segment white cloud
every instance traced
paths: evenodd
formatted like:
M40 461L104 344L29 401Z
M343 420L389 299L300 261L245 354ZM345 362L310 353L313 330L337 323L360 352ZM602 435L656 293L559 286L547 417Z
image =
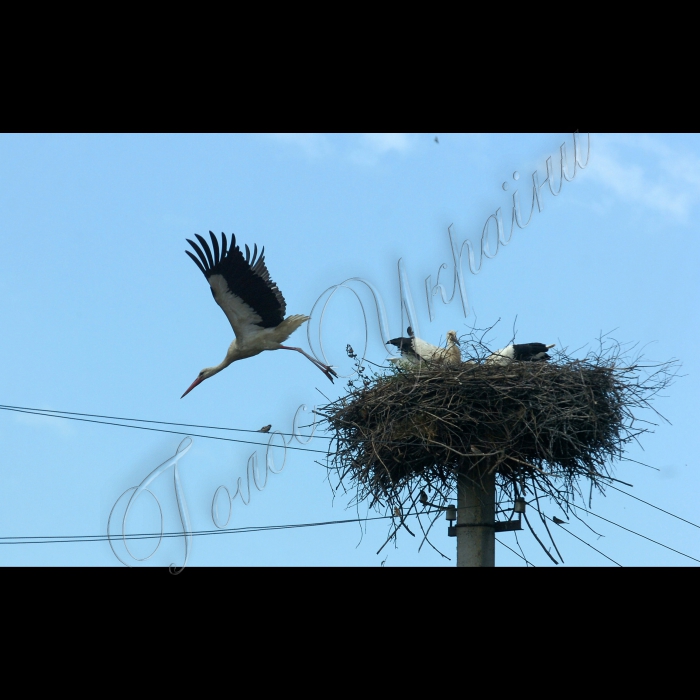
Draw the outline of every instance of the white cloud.
M627 202L635 203L671 216L681 223L688 223L693 208L700 203L700 159L693 155L671 147L657 138L647 135L620 135L598 135L591 139L591 176L609 187L620 197Z
M269 135L276 140L296 146L308 156L314 158L338 155L353 162L364 165L375 165L383 155L393 152L406 152L413 148L414 140L410 134L404 133L371 133L344 135L333 135L317 133L277 133Z
M410 135L406 133L366 133L361 135L363 143L370 149L378 153L384 153L392 150L405 151L411 147Z
M364 133L357 136L357 146L353 148L349 155L350 160L354 162L366 165L373 165L377 163L380 157L392 151L405 152L411 149L413 145L413 140L410 134L404 133Z
M306 155L315 158L326 156L332 154L334 150L331 140L327 134L317 133L272 133L271 137L280 141L298 146Z

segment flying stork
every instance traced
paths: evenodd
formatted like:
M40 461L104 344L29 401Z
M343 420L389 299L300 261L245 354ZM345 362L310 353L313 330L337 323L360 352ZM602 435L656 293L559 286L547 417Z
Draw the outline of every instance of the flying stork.
M512 344L490 355L484 362L489 364L504 365L509 364L513 361L546 361L551 358L546 352L556 344L547 345L540 343L527 343L525 344Z
M429 361L443 363L450 366L457 366L462 361L456 332L452 329L446 333L447 346L443 348L435 346L415 336L410 325L407 329L408 338L397 338L389 340L387 344L395 345L400 351L403 358L391 358L396 363L413 365L418 364L422 361Z
M245 258L236 243L233 233L228 248L226 235L222 233L221 248L215 235L210 231L213 253L205 239L200 234L195 234L202 248L190 239L186 239L197 254L197 258L189 251L185 251L204 274L211 288L212 295L224 312L232 327L236 337L230 346L224 359L219 365L203 369L181 398L203 381L224 369L235 361L254 356L265 350L287 349L300 352L319 368L331 381L338 376L331 367L323 364L300 348L280 344L311 317L304 315L291 315L285 319L286 303L278 287L271 279L264 261L264 247L258 257L256 244L251 259L249 247L245 245Z

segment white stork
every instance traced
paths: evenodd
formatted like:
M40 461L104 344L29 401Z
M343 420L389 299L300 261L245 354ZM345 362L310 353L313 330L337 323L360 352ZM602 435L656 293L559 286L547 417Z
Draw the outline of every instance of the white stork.
M408 338L397 338L389 340L387 344L395 345L400 351L403 358L391 358L391 361L402 364L413 365L418 364L423 361L442 363L451 366L458 366L462 360L456 332L451 330L446 333L447 346L443 348L435 346L414 336L411 326L407 327Z
M490 355L484 362L490 364L505 365L515 361L546 361L551 358L546 352L556 344L547 345L540 343L528 343L524 344L512 344Z
M236 338L231 344L224 359L219 365L203 369L181 398L203 381L224 369L235 361L254 356L265 350L287 349L300 352L317 366L331 381L338 375L331 367L323 364L300 348L280 344L311 317L303 315L293 315L285 318L286 303L276 284L272 281L264 261L264 247L258 258L255 244L252 259L247 244L245 258L235 242L235 237L232 233L230 247L227 247L226 235L222 233L221 250L216 236L210 231L213 254L206 240L200 234L195 234L202 247L187 239L197 254L198 258L189 251L185 251L206 277L215 300L223 310L233 329Z

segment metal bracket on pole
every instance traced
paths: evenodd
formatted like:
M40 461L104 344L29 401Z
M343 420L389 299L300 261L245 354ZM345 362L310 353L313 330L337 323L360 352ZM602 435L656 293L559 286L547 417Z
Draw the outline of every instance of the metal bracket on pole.
M498 521L491 523L479 523L459 524L452 526L448 526L448 536L453 537L457 537L457 528L464 527L493 527L495 532L517 531L522 530L521 519L516 520L506 521Z

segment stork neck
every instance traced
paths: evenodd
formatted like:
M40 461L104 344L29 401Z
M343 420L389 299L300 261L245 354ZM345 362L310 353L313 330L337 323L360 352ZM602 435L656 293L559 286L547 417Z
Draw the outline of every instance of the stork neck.
M222 362L215 366L208 368L209 375L207 376L212 376L217 373L221 371L227 367L231 364L237 359L233 353L232 353L230 348L226 356Z

